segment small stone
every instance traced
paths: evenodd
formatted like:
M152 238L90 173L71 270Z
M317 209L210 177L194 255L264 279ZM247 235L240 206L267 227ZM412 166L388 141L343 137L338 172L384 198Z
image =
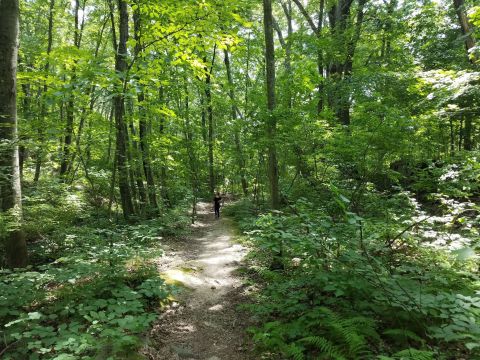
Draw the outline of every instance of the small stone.
M217 289L215 288L217 287L212 285L211 288L212 290Z

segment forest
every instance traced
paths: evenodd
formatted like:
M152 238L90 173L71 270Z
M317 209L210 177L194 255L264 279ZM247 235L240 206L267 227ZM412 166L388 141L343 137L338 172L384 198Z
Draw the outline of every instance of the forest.
M7 360L197 359L202 360L307 360L312 359L447 360L480 360L480 4L474 0L0 0L0 358ZM220 219L213 216L213 197L222 198Z

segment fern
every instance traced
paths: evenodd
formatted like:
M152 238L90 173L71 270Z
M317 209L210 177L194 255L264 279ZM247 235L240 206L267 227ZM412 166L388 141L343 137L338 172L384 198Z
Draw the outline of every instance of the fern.
M424 344L424 340L418 336L418 335L413 332L409 330L403 329L389 329L385 331L384 330L383 334L392 336L400 338L404 340L408 340L408 339L416 341Z
M319 327L326 329L328 334L328 338L348 350L343 352L351 358L355 359L359 359L370 354L366 337L367 336L377 339L380 338L374 327L374 320L359 316L349 318L345 318L325 307L319 307L317 310L318 314L322 314L324 317L316 321Z
M295 344L291 344L287 349L285 352L288 356L292 357L293 360L304 360L305 358L304 353L304 349L299 347Z
M298 341L314 346L318 350L322 351L322 355L326 355L330 358L338 360L346 360L346 358L341 354L341 350L329 340L323 337L315 336L310 336L304 338Z
M395 359L404 360L433 360L434 358L434 353L430 351L419 350L411 348L409 348L396 353L393 355Z

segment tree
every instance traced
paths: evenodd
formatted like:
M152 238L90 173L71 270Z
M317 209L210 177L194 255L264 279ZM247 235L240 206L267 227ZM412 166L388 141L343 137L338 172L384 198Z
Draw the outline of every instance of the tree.
M10 267L24 267L27 262L27 248L24 234L21 228L22 220L22 206L19 161L17 126L17 105L16 76L18 49L19 17L19 6L17 0L1 0L0 5L0 51L1 55L0 60L0 205L0 210L4 213L8 213L7 218L11 218L13 223L9 225L6 237L6 248L7 262Z
M240 137L240 127L237 120L237 115L241 116L237 107L236 103L234 85L229 54L228 49L224 49L224 60L227 76L228 85L229 89L229 95L231 102L231 110L230 115L233 122L234 130L234 137L235 147L237 154L237 158L241 181L242 188L244 196L248 196L248 185L245 174L245 160L244 156L241 142Z
M154 212L158 212L158 207L155 182L153 175L150 157L150 146L148 137L149 133L147 123L147 115L144 107L145 99L145 94L142 89L137 95L139 107L139 129L140 149L144 174L146 179L148 198L151 206ZM134 26L134 37L136 42L134 50L135 56L141 58L143 55L141 34L142 26L140 7L138 0L133 14ZM142 61L141 66L146 66Z
M116 52L115 57L115 68L118 78L116 84L116 91L114 99L114 110L116 134L116 164L118 171L119 185L123 214L126 219L130 218L134 214L134 210L129 182L128 181L129 175L127 159L127 129L124 117L125 115L125 101L124 96L126 80L127 58L128 20L129 22L127 3L123 0L118 0L119 22L119 37L118 42L114 39Z
M275 111L276 107L275 88L275 52L273 34L273 23L272 4L271 0L263 0L264 24L265 48L266 80L267 106L266 134L268 145L268 171L270 186L271 204L272 208L277 209L280 205L278 168L276 144L276 131L277 123Z
M453 0L454 7L456 12L461 30L464 40L465 46L469 60L472 64L476 63L478 59L475 48L475 39L473 35L473 29L471 24L469 21L467 16L465 12L465 5L464 0Z

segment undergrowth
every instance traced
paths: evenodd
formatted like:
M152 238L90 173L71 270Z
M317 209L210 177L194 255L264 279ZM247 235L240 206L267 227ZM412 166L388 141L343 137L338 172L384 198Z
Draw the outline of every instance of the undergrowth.
M26 192L25 210L26 230L30 251L30 266L22 270L0 270L0 357L5 360L36 359L74 360L107 359L142 359L137 350L144 344L143 335L158 316L157 312L170 301L173 288L165 283L159 276L154 259L162 255L161 243L164 236L180 236L184 234L189 220L184 209L180 207L163 212L163 216L129 225L115 217L111 222L104 209L91 207L80 192L59 183L51 188L47 187Z
M280 211L266 212L256 216L247 200L232 205L228 210L248 239L253 250L249 255L251 280L262 285L253 304L246 305L258 322L250 330L260 352L268 358L275 359L466 359L480 359L480 285L476 252L467 256L461 251L452 251L426 246L427 240L415 225L415 207L404 193L382 195L373 191L365 196L362 217L352 211L350 201L340 190L331 185L331 200L320 205L301 199ZM272 266L280 254L282 267Z

